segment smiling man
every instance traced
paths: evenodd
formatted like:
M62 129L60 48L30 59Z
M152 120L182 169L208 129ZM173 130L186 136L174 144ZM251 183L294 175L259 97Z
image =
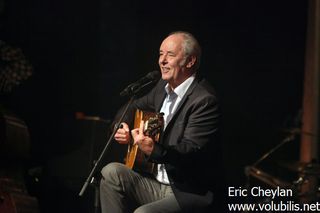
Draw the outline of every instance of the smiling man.
M162 79L168 82L172 89L176 88L179 85L191 76L196 70L194 66L195 62L200 59L200 55L199 46L196 41L187 43L188 39L187 34L180 34L176 33L169 36L163 41L160 47L159 61L159 65L161 69ZM189 47L188 45L192 45L194 47Z
M159 142L155 142L154 138L145 134L142 123L139 128L130 130L132 117L128 116L121 128L117 130L114 139L121 144L127 144L131 141L136 144L149 162L156 163L153 172L149 174L133 170L120 163L110 163L103 168L100 186L101 207L103 213L132 212L138 213L173 212L206 212L217 199L218 195L215 190L219 184L220 176L219 168L221 155L219 136L220 111L215 91L206 80L200 77L198 69L200 64L201 48L194 36L187 32L178 31L172 33L162 41L159 52L159 63L162 78L148 94L134 101L130 111L137 109L164 113L164 126ZM216 167L213 172L212 163Z

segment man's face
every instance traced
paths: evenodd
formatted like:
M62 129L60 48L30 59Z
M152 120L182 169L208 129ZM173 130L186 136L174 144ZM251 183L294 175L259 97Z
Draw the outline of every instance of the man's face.
M188 74L186 68L186 59L182 45L183 41L183 37L182 36L178 34L179 35L171 35L165 39L162 43L160 47L159 58L159 65L161 70L162 78L163 80L167 81L170 85L170 86L174 88L183 82L188 76Z

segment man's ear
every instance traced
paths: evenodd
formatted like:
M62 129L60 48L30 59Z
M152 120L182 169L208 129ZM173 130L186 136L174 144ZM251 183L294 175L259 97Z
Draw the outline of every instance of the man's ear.
M195 56L190 56L187 63L186 67L188 68L192 68L190 67L194 66L195 63L197 59Z

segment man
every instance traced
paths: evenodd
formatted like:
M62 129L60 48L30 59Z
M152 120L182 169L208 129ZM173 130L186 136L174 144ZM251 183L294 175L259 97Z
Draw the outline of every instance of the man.
M201 212L207 210L218 195L214 194L220 171L214 167L220 166L219 159L219 127L220 114L216 96L209 83L200 77L197 71L200 63L201 49L196 39L190 33L179 31L170 34L162 43L160 47L159 64L161 71L162 78L148 94L136 100L131 108L164 113L164 129L162 133L160 142L155 143L153 139L143 134L143 123L136 129L130 130L127 122L122 123L122 128L118 129L114 138L119 144L127 144L131 139L147 157L150 162L156 163L156 168L153 175L145 175L132 170L119 163L111 163L103 168L100 187L101 207L103 213L133 212L137 213L174 212Z

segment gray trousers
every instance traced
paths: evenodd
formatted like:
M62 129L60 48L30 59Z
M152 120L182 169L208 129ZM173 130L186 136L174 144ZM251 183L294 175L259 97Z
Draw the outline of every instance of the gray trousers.
M128 168L124 165L120 163L110 163L101 170L102 178L100 184L100 193L101 209L102 213L127 213L131 212L138 213L171 213L180 212L181 210L177 201L173 193L170 185L161 184L158 181L151 177L145 177L134 171Z

